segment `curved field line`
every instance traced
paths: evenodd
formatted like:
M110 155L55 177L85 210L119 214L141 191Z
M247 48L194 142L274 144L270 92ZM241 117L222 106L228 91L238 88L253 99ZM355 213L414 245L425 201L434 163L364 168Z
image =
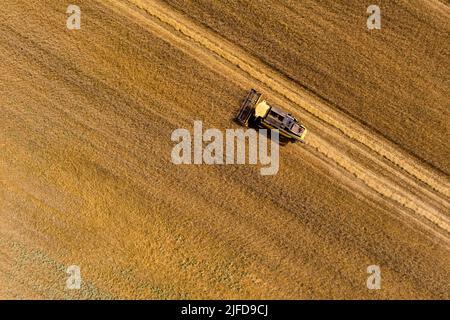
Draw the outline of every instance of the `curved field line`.
M450 189L448 178L424 166L388 141L368 131L358 123L309 96L297 86L285 79L267 66L249 56L236 46L203 29L163 4L146 0L132 0L127 3L110 0L122 12L142 22L156 34L215 70L223 70L222 75L241 85L259 87L274 96L274 100L281 101L284 108L293 110L293 104L307 111L302 118L319 130L308 137L308 144L363 181L366 186L404 208L408 209L439 227L437 231L442 239L449 243L450 221L446 213L450 211L449 201ZM321 136L326 135L355 150L364 158L369 159L377 168L376 172L353 157L348 156L334 144ZM396 177L395 181L376 173L388 171Z

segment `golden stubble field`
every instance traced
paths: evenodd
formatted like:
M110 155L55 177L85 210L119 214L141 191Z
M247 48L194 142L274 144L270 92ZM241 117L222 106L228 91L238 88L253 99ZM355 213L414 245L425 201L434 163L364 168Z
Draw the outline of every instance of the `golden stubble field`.
M448 142L449 128L448 64L450 7L438 1L382 1L386 9L382 30L376 35L365 29L366 3L348 0L344 6L333 1L260 2L166 1L81 1L82 29L66 30L67 4L62 1L5 1L0 14L0 191L0 298L147 298L151 299L210 298L449 298L450 287ZM241 100L251 86L262 90L271 100L299 116L311 131L306 144L282 147L279 174L261 177L258 166L179 166L171 163L171 132L179 127L191 130L194 120L202 120L205 127L224 129L238 127L231 121ZM375 264L382 268L382 290L367 290L367 266ZM80 265L83 282L80 290L66 290L67 266Z

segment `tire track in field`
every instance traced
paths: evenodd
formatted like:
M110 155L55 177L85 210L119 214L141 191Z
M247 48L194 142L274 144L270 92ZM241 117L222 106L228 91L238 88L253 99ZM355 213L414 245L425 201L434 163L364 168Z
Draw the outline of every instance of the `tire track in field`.
M415 219L423 218L440 228L433 228L447 243L449 242L450 222L446 212L450 211L449 201L450 191L448 178L424 166L388 141L369 132L358 123L330 108L312 97L268 67L250 57L236 46L203 29L172 10L167 6L158 2L145 0L132 0L125 2L110 0L121 14L129 15L136 21L143 22L142 26L179 48L214 70L223 70L223 74L241 86L254 86L271 95L270 99L275 102L281 102L284 108L299 112L291 105L295 105L306 111L302 116L306 123L313 125L319 131L311 133L307 139L309 145L364 182L366 186L404 208L403 213L410 216L412 210L415 214ZM333 142L337 141L357 152L362 158L371 163L370 167L376 166L376 170L370 169L367 164L347 155ZM379 172L389 172L395 179L385 177ZM430 224L423 223L423 226L430 228Z

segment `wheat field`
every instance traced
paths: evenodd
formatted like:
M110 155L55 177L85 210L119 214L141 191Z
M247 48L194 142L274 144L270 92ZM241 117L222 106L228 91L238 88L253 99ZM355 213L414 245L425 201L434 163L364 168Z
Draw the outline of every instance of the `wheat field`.
M450 6L438 0L381 1L382 30L366 30L366 1L287 1L80 0L81 29L67 30L67 2L56 0L5 0L0 15L0 299L450 299L450 90ZM177 165L171 162L172 132L181 127L192 131L194 121L200 120L206 128L239 128L233 120L240 103L251 87L260 90L271 101L297 116L309 130L305 143L280 148L280 171L274 176L261 176L259 165ZM79 265L83 282L79 290L66 289L67 267ZM381 290L369 290L366 285L369 265L379 265L382 277Z

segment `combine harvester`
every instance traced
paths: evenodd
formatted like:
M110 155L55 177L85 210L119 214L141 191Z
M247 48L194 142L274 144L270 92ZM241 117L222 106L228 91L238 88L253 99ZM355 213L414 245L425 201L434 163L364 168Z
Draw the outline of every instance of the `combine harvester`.
M262 94L253 89L252 89L247 96L241 105L240 109L236 118L236 121L243 126L248 127L268 129L279 129L279 142L281 145L285 145L290 142L294 143L298 141L304 143L304 140L307 130L304 126L299 123L297 119L290 114L274 106L269 105L266 101L262 99Z

